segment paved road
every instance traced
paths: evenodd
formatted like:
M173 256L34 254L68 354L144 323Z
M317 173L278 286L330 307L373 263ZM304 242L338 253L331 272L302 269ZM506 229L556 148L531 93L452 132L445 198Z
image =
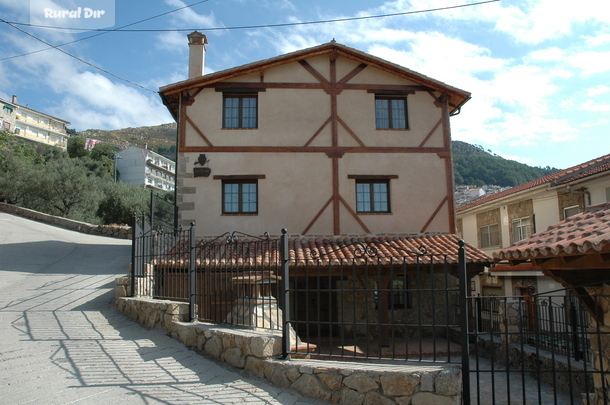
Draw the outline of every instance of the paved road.
M158 332L146 330L112 309L114 278L127 273L131 246L129 241L81 234L0 212L0 404L103 404L110 403L133 404L234 404L238 403L303 404L320 403L270 385L263 380L229 369L189 350L176 341Z

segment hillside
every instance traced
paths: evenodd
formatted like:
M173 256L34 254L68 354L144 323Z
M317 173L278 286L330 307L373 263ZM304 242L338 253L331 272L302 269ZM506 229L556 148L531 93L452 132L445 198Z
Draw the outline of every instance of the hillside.
M175 160L176 152L175 148L177 133L177 127L176 123L170 123L157 126L130 128L115 130L104 130L90 129L77 133L77 135L110 143L118 147L123 148L131 145L143 148L145 147L173 160Z
M514 161L505 159L489 151L485 151L482 147L459 141L453 141L452 145L456 185L495 185L505 187L510 186L512 187L541 177L558 170L550 167L543 168L530 166ZM120 147L131 145L148 148L175 161L175 147L177 126L174 122L157 126L133 128L128 128L117 130L96 130L92 129L80 132L77 135L107 142Z
M557 171L558 169L548 167L544 168L538 167L534 167L514 161L505 159L489 151L485 151L482 147L459 141L452 141L455 181L456 185L496 185L504 187L513 187L541 177Z

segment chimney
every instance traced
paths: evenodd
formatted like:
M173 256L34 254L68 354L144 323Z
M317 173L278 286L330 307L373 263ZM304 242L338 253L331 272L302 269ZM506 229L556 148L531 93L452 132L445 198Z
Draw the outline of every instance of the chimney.
M197 31L195 31L187 35L189 42L189 62L188 79L201 76L204 74L204 63L207 40L207 36Z
M17 100L17 95L13 95L12 98L12 102L13 104L17 104L18 98Z

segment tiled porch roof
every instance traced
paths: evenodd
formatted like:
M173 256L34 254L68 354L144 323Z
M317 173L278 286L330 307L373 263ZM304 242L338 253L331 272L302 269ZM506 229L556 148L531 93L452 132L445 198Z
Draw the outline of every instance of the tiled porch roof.
M291 266L299 267L315 264L327 266L335 266L370 263L406 265L425 264L445 264L454 265L458 263L459 238L453 234L420 234L416 235L369 235L347 236L290 236L288 241ZM262 241L257 238L240 237L239 242L256 242L254 247L241 247L236 244L221 244L224 248L218 249L214 243L204 238L198 245L196 267L211 266L219 266L236 269L243 267L270 268L278 268L280 261L280 244L276 237L271 237L269 241ZM161 266L184 267L188 264L188 248L184 241L174 247L168 256L155 259L152 264ZM469 244L465 244L466 262L471 265L487 266L494 262L492 257Z
M401 258L408 264L427 263L431 261L435 264L449 263L456 264L458 259L457 255L459 238L452 234L427 234L425 235L368 235L364 236L290 237L289 242L290 258L295 261L297 265L304 265L307 261L317 257L327 262L339 264L340 260L359 261L369 258L377 259L382 263L397 262L396 258ZM492 258L482 251L466 243L466 261L471 264L475 263L485 265L491 263Z
M610 201L602 204L588 207L583 213L572 216L565 220L551 226L545 230L517 243L510 247L495 252L493 256L496 261L509 260L513 261L539 259L561 256L581 255L591 253L610 253Z
M467 204L465 204L457 208L457 212L461 212L474 207L511 195L546 184L553 186L557 186L604 172L610 170L610 154L597 158L577 165L545 176L498 193L488 195Z

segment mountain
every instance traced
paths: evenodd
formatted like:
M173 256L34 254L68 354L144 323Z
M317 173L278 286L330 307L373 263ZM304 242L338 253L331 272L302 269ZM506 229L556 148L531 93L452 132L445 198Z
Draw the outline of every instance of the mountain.
M452 141L455 181L457 185L495 185L503 187L513 187L557 171L558 169L548 167L544 168L534 167L504 158L485 150L480 146L458 141ZM119 147L125 147L129 145L148 148L175 161L176 151L175 146L176 142L177 126L174 122L157 126L121 129L117 130L99 130L91 129L77 133L77 135L110 143Z
M544 176L557 171L559 169L548 167L534 167L521 163L503 158L491 152L490 150L486 151L480 146L474 145L459 141L453 141L452 143L454 170L455 181L456 185L495 185L505 187L513 187Z

